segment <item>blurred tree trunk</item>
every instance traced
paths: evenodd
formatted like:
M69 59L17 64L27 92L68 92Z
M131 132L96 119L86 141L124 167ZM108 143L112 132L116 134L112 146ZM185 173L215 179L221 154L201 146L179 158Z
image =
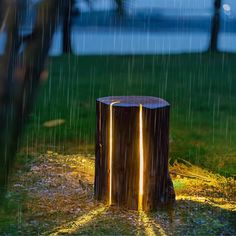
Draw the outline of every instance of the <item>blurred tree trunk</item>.
M124 8L124 0L115 0L117 7L117 11L118 15L123 16L124 14L125 9Z
M66 53L71 53L71 35L72 17L72 12L75 2L75 0L68 0L65 7L64 11L63 24L63 52Z
M12 151L11 147L13 143L13 139L11 141L12 125L15 114L14 115L13 98L12 94L13 92L13 83L12 79L17 60L17 53L19 49L20 41L18 30L19 22L17 19L21 18L21 14L19 2L15 2L10 0L5 0L2 4L2 12L6 12L9 11L9 15L6 21L5 29L7 34L7 43L5 49L5 53L1 59L0 68L0 128L1 132L0 137L0 189L0 194L5 193L6 184L8 179L9 169L10 164L13 158L12 155Z
M220 14L221 4L221 0L215 0L214 3L214 14L212 22L211 38L210 47L210 51L217 51L218 39L218 35L220 27Z
M1 29L3 21L3 14L4 16L3 9L3 0L0 0L0 29Z
M0 197L2 197L6 190L10 171L14 163L15 156L17 149L20 134L30 112L37 90L40 81L40 77L45 66L45 62L51 43L53 34L59 17L63 14L65 0L45 0L40 3L37 10L37 16L36 23L31 36L27 38L26 46L24 52L20 55L18 54L22 39L19 35L19 27L20 21L23 17L23 13L26 6L27 1L25 0L16 1L12 0L4 0L3 10L9 9L9 15L6 22L7 42L6 48L0 64L0 131L1 129L0 138Z

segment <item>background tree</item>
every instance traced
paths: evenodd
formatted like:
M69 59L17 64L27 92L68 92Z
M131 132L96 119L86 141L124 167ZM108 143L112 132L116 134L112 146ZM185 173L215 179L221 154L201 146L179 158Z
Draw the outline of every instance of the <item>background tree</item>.
M75 0L67 0L65 6L63 20L63 52L66 53L70 53L71 51L71 34L72 20L72 16L73 8L75 4Z
M210 46L210 50L213 51L217 51L218 39L218 35L220 27L220 16L221 2L222 4L221 0L214 0L214 15L212 21L211 39Z
M63 52L66 53L71 53L71 36L72 18L77 14L79 15L80 13L79 8L76 12L75 7L76 0L67 0L66 3L64 11L63 24ZM124 14L125 9L124 0L115 0L115 2L117 6L117 12L119 16L123 16ZM91 0L86 0L84 1L88 4L87 5L91 7Z
M122 16L123 14L124 16L125 8L124 0L115 0L117 7L117 11L118 15Z

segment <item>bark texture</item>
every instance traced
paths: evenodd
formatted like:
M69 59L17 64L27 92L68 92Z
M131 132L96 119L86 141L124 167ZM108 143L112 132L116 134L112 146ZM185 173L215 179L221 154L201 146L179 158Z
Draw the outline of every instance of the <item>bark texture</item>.
M168 167L169 133L169 119L170 107L167 102L159 98L130 96L131 97L108 97L97 99L97 123L96 146L95 194L96 199L112 204L125 207L131 209L139 209L140 201L140 195L142 196L141 206L142 210L152 210L161 205L166 205L175 201L175 195L172 182L169 174ZM140 139L143 139L143 171L141 171L143 178L143 194L140 194L140 177L141 149ZM142 115L140 119L140 109L142 109ZM110 130L112 117L112 132ZM142 137L140 134L142 128Z

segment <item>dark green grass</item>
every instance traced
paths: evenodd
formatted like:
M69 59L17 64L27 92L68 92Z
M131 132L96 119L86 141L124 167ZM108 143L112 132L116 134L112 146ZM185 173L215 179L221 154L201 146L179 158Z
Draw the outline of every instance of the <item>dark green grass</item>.
M116 95L145 95L161 97L171 103L171 125L170 136L171 148L170 159L182 158L222 174L235 175L236 171L235 159L236 155L236 55L224 54L207 54L196 54L157 56L108 56L86 57L66 56L50 59L49 64L49 80L42 89L38 97L37 105L30 119L23 142L23 146L46 149L59 149L68 152L74 152L88 147L88 151L92 150L95 134L95 101L97 97ZM59 118L67 121L63 125L53 128L45 128L42 124L46 121Z

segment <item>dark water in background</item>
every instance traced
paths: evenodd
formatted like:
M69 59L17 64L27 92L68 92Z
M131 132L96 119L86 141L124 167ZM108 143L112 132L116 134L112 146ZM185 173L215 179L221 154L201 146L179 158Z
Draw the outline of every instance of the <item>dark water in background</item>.
M208 49L210 38L211 22L213 11L212 0L167 0L163 1L149 0L143 1L139 0L131 1L127 1L126 9L127 13L126 17L119 19L114 12L115 6L111 0L95 0L92 6L88 6L85 1L78 0L76 6L82 13L80 17L75 17L73 21L72 34L72 51L76 54L82 55L109 54L166 54L177 53L202 52ZM218 50L228 52L236 52L236 0L224 0L221 13L221 29L219 35L219 39ZM54 35L53 43L49 54L55 56L62 54L62 33L60 28ZM2 32L0 35L0 54L3 53L6 36ZM30 30L30 23L22 29L24 32ZM30 14L27 22L32 22L32 17Z

